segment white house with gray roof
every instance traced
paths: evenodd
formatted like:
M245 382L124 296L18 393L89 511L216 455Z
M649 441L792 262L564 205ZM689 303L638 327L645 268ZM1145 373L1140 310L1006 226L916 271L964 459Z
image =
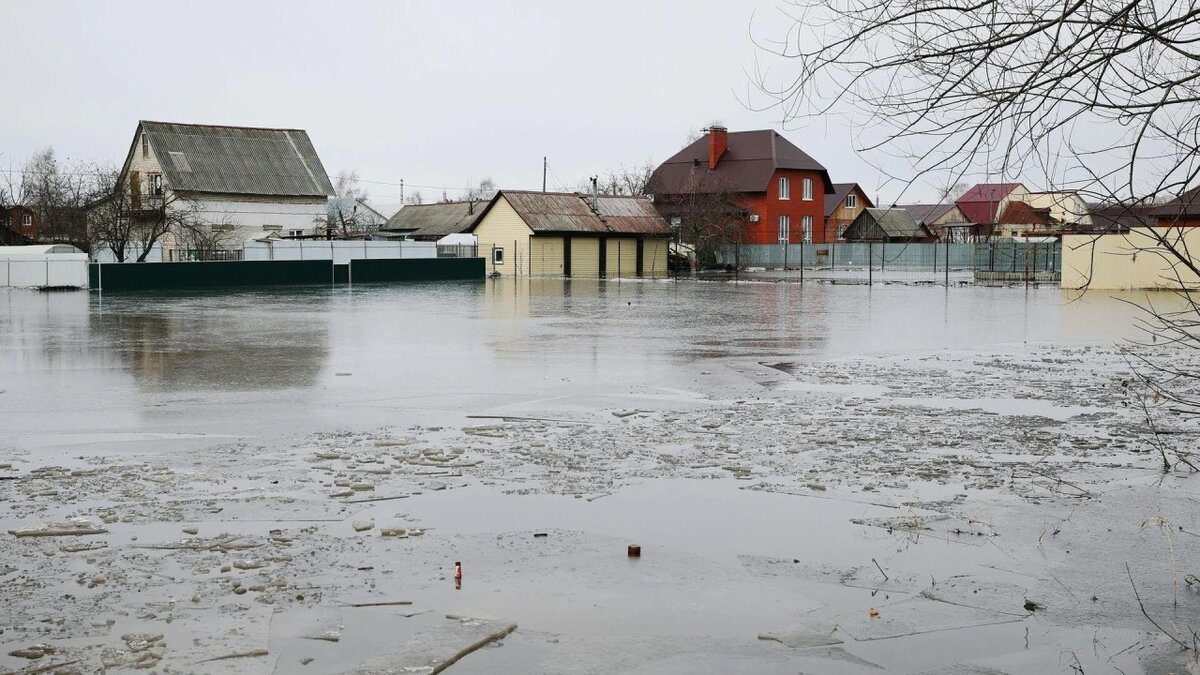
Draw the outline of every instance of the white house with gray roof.
M122 171L120 184L129 186L136 209L155 204L187 204L196 216L229 243L228 247L241 249L241 241L269 236L294 236L324 232L329 197L335 194L327 174L305 130L261 128L140 121ZM163 261L187 259L182 233L170 233L161 240Z

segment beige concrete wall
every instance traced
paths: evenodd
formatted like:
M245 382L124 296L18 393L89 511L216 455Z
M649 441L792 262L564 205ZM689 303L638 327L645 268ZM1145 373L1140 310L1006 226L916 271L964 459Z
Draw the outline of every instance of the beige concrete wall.
M1200 266L1200 228L1138 228L1125 235L1067 235L1063 237L1062 287L1071 289L1112 290L1175 289L1182 287L1194 289L1200 288L1200 280L1170 249L1191 251L1195 265Z
M529 261L531 230L502 195L497 202L476 226L473 233L478 237L478 254L486 259L486 273L498 272L504 276L530 276ZM504 262L500 265L494 265L492 250L497 247L504 249Z
M562 276L564 272L564 241L562 237L554 236L534 236L531 240L531 249L532 253L530 264L531 276Z

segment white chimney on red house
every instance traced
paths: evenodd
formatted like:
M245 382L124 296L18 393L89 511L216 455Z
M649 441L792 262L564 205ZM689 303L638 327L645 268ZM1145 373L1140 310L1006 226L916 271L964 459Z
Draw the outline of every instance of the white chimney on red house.
M709 156L708 165L710 170L715 170L718 162L723 153L726 151L728 142L728 133L727 128L720 126L713 126L707 130L709 137Z

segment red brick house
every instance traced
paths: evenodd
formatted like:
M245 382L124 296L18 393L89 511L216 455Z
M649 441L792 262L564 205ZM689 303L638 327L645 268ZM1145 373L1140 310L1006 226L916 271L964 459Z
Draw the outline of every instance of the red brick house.
M771 244L827 241L825 221L825 197L836 192L825 167L773 130L729 132L723 127L713 127L703 136L661 164L653 173L649 182L649 192L653 194L656 208L674 226L682 225L681 219L689 218L687 204L702 196L721 196L728 205L727 216L734 225L740 225L741 244Z
M1200 226L1200 186L1183 193L1180 197L1150 211L1150 215L1156 219L1157 226L1164 227L1195 227Z
M32 209L19 205L13 205L0 212L0 226L7 230L5 240L34 240L37 235L37 220L36 215Z

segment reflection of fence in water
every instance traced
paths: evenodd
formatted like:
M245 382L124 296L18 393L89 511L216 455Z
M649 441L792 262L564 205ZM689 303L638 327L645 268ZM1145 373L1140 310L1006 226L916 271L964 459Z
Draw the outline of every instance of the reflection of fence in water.
M735 264L742 268L754 268L803 270L805 277L859 280L961 281L974 278L977 272L995 272L987 280L1011 281L1025 279L1048 280L1046 275L1056 275L1061 268L1061 245L1058 241L1026 242L1005 240L973 243L910 243L892 242L771 245L744 245L722 252L720 263Z

